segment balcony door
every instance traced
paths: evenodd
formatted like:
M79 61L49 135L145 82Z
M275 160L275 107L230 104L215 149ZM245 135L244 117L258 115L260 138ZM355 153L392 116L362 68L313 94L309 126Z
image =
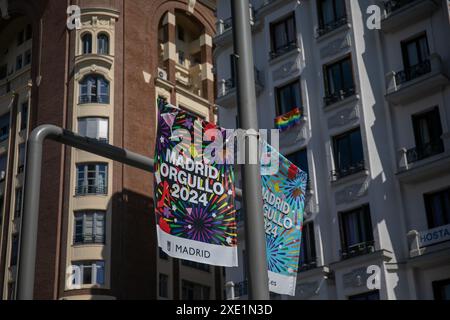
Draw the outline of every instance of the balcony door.
M411 40L406 41L402 43L402 49L404 65L405 70L409 70L412 67L420 65L424 63L429 60L429 48L426 34L424 34Z
M415 138L417 155L419 159L423 159L436 154L442 153L444 150L443 142L441 137L443 133L442 128L439 111L439 107L435 107L433 110L413 116L413 123Z

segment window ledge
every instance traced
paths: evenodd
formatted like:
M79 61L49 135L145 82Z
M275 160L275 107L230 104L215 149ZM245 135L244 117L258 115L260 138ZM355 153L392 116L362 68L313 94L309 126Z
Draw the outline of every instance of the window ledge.
M357 93L355 93L355 94L351 96L339 101L329 105L324 105L324 108L325 112L331 111L343 106L345 106L351 103L354 103L360 100L360 95Z
M86 64L91 65L89 64L96 63L100 66L104 67L110 70L114 62L114 57L110 55L90 54L82 54L84 55L79 55L75 57L75 65Z
M273 59L269 59L269 65L273 66L274 65L289 58L299 55L301 53L301 49L297 47Z
M94 248L101 248L106 246L106 244L104 242L103 244L97 243L98 244L91 243L87 243L85 244L74 244L73 243L72 248L78 249L76 248L89 248L87 247Z

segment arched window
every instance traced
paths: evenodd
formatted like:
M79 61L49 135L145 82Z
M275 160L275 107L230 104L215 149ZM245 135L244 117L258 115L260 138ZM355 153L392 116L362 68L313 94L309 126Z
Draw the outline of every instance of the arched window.
M86 34L82 36L82 50L83 54L91 54L92 52L92 36L90 33L86 33Z
M98 54L108 55L109 53L109 36L103 33L99 35L97 40L98 40L97 44L98 50Z
M80 84L80 104L92 103L107 104L109 103L109 83L103 76L99 75L89 75L84 77Z

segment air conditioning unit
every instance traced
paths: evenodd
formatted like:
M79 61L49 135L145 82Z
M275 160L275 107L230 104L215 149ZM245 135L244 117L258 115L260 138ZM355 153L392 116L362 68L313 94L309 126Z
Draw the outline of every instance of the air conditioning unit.
M168 76L167 77L167 72L164 70L160 68L158 68L158 78L165 80L167 80Z

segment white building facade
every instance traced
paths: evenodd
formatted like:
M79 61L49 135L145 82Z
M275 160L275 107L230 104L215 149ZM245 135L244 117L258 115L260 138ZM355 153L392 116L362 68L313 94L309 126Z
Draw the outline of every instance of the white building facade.
M261 128L272 129L276 117L299 107L303 115L300 125L281 133L280 151L309 174L310 179L303 232L302 260L297 282L296 299L450 299L450 49L448 35L450 31L450 2L446 0L411 0L407 1L343 0L294 1L290 0L253 0L251 8L259 124ZM217 6L217 34L214 39L220 126L230 128L238 127L234 76L230 1L220 0ZM234 285L234 296L244 300L247 296L244 228L240 226L240 268L226 270L226 280ZM381 20L380 25L370 30L366 24L374 11L372 5L378 5Z

